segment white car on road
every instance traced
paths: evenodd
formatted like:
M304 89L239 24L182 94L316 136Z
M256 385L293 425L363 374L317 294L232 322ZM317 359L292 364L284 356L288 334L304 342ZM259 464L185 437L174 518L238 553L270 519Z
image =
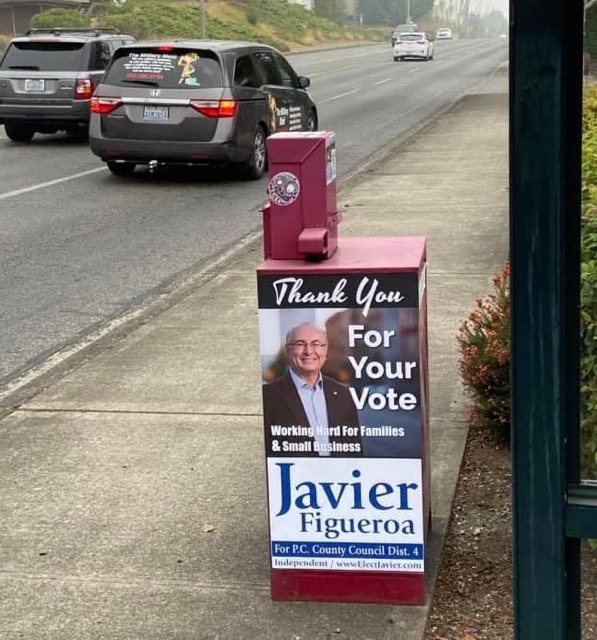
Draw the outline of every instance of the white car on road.
M412 32L410 33L400 33L394 45L394 50L393 57L394 61L400 61L407 58L411 58L427 60L432 60L434 56L434 44L426 33L422 32Z
M436 33L436 38L437 40L444 39L450 39L450 41L453 37L452 31L451 29L447 27L442 27L444 28L439 28Z

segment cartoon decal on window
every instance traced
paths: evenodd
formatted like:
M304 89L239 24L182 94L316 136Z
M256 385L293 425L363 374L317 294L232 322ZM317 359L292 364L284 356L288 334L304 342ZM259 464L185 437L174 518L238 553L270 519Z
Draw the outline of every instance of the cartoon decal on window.
M189 52L180 56L178 60L178 66L182 68L181 75L178 84L195 85L200 84L195 76L196 71L195 62L200 58L196 52Z

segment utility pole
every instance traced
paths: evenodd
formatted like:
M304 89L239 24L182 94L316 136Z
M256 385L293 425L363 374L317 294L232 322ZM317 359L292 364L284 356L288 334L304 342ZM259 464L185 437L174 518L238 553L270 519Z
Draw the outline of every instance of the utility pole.
M586 20L587 10L591 8L597 1L597 0L584 0L583 7L584 7L583 14L583 35L585 34L586 30Z
M201 27L201 37L202 39L206 39L206 17L205 0L200 0Z
M411 17L410 4L410 0L407 0L407 14L406 23L409 24L411 23Z

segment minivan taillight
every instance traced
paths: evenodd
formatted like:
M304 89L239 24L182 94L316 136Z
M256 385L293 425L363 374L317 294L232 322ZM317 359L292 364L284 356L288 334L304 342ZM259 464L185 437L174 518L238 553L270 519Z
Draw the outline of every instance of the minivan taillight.
M110 97L103 97L93 96L91 99L90 108L91 112L96 114L105 115L110 113L122 105L122 101L120 98Z
M235 115L238 109L238 101L229 99L216 101L194 100L190 100L190 106L202 114L208 117L218 117L224 118L236 116Z
M89 77L83 76L78 76L76 79L74 97L75 100L89 100L91 97L95 88L95 84L93 82Z

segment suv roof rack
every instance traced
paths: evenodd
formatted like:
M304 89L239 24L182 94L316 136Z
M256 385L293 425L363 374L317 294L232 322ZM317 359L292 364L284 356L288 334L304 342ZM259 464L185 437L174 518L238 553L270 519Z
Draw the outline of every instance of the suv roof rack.
M26 31L25 35L51 34L53 35L70 34L93 35L98 36L105 33L112 33L116 34L120 33L118 29L113 27L89 28L59 27L53 27L51 28L31 28Z

